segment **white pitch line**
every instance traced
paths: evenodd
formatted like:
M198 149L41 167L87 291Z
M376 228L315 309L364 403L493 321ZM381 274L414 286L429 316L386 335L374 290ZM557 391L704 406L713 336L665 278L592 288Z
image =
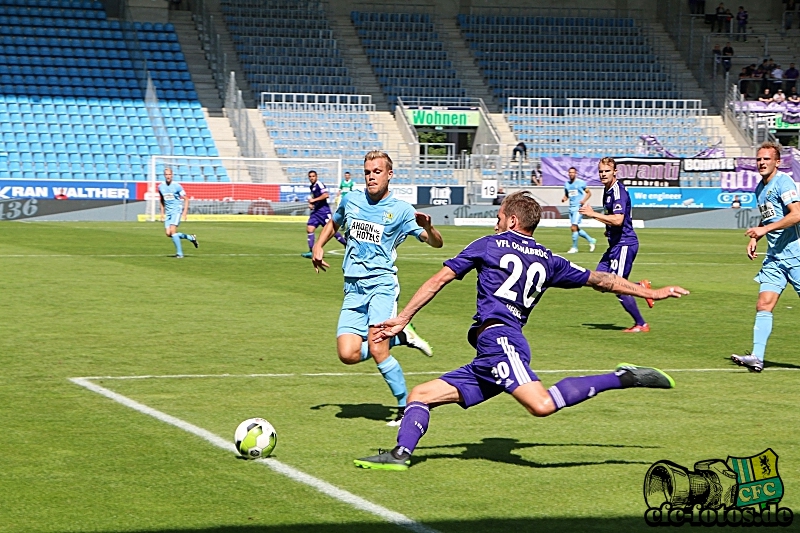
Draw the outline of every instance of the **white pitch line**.
M282 463L274 459L270 458L255 461L267 466L274 471L296 481L307 485L326 495L358 509L375 515L388 522L418 533L439 533L435 530L427 527L403 515L368 501L345 490ZM68 378L74 383L130 408L195 435L215 446L238 455L234 445L228 440L222 438L204 429L135 401L127 397L90 382L87 378Z
M280 378L303 377L360 377L379 376L378 372L343 372L339 373L331 372L329 373L266 373L244 374L185 374L151 375L105 376L87 376L69 379L75 379L87 381L100 380L131 380L160 379L245 378ZM743 372L747 369L738 366L727 368L703 368L661 369L666 372L706 373L711 372ZM606 373L612 370L608 368L603 369L565 369L533 370L538 374L555 374ZM405 375L442 375L450 370L436 371L404 372ZM800 368L767 367L764 371L800 371Z

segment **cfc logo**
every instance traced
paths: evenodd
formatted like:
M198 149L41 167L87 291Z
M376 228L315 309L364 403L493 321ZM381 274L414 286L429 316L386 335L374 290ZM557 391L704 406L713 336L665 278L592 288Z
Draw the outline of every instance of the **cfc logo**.
M742 193L720 193L717 198L717 201L722 204L729 204L735 200L733 199L737 199L743 204L749 204L754 202L754 193L744 192Z

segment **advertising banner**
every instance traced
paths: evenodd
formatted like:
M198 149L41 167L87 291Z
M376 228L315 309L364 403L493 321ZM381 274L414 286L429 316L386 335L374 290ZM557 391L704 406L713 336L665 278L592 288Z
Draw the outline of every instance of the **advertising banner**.
M678 187L680 183L681 160L677 158L641 158L621 157L615 159L617 166L617 178L627 186ZM548 157L542 158L542 171L543 185L555 185L562 186L568 179L568 171L570 167L575 167L579 178L585 180L589 186L601 186L598 176L598 168L599 158L578 158L567 156L560 157Z
M414 126L471 127L478 127L480 124L480 112L476 110L457 110L421 108L419 109L407 109L405 111L409 123Z
M417 186L417 204L426 205L463 205L465 202L465 187L461 186L448 186L444 187L426 186Z
M0 200L23 198L47 199L54 200L132 200L137 199L137 184L132 182L78 181L46 180L0 180Z
M736 158L686 158L681 160L681 170L684 172L704 172L727 171L732 171L736 169Z
M731 192L718 188L688 188L674 187L652 188L630 187L628 189L633 207L659 207L682 208L728 208L732 207L733 202L738 200L741 208L754 208L756 204L755 194L751 192Z
M615 158L617 170L617 179L623 182L626 187L680 187L680 180L681 160L677 158L636 158L624 157L622 158Z

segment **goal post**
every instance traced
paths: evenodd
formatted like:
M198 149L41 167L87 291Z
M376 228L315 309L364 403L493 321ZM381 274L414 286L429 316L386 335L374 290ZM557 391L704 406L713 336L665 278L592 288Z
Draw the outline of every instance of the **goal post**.
M342 175L342 159L284 158L242 158L163 156L152 156L149 164L147 192L145 196L146 206L146 220L155 222L160 216L158 186L162 181L165 168L172 168L174 181L183 187L190 202L189 215L307 215L307 198L309 191L308 171L315 170L319 179L329 190L331 198L335 198Z

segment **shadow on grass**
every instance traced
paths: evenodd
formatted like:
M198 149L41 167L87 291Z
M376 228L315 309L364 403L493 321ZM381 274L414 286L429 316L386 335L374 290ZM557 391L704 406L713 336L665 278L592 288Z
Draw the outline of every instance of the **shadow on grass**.
M543 532L588 532L593 533L639 531L653 531L653 527L648 527L643 519L644 507L643 503L642 515L638 516L607 518L541 518L519 519L489 518L478 520L453 520L429 521L422 524L416 524L420 529L405 528L385 522L378 522L364 523L272 525L225 526L206 528L182 529L162 529L131 531L125 533L318 533L372 533L420 531L422 527L443 533L496 533L509 532L514 533Z
M581 325L583 326L592 329L607 330L618 331L626 329L626 326L621 326L614 324L602 323L585 323Z
M800 365L793 364L767 360L765 358L764 363L764 369L774 368L795 369L800 370ZM724 360L729 364L731 368L738 368L744 371L746 370L746 367L738 365L732 361L730 357L724 357Z
M321 410L329 407L338 408L339 412L334 417L344 419L353 419L362 418L377 421L387 421L392 420L398 409L379 404L321 404L309 408L312 410Z
M590 447L613 448L659 448L654 446L566 443L568 444L552 443L527 443L508 438L485 438L479 443L465 443L426 447L422 446L416 448L417 451L459 448L466 448L462 451L450 453L437 453L422 455L418 453L412 456L412 465L435 459L477 459L535 468L552 468L575 467L591 465L616 464L652 464L652 462L644 461L634 461L611 459L599 461L582 461L555 463L542 463L525 459L513 453L516 450L541 447Z

